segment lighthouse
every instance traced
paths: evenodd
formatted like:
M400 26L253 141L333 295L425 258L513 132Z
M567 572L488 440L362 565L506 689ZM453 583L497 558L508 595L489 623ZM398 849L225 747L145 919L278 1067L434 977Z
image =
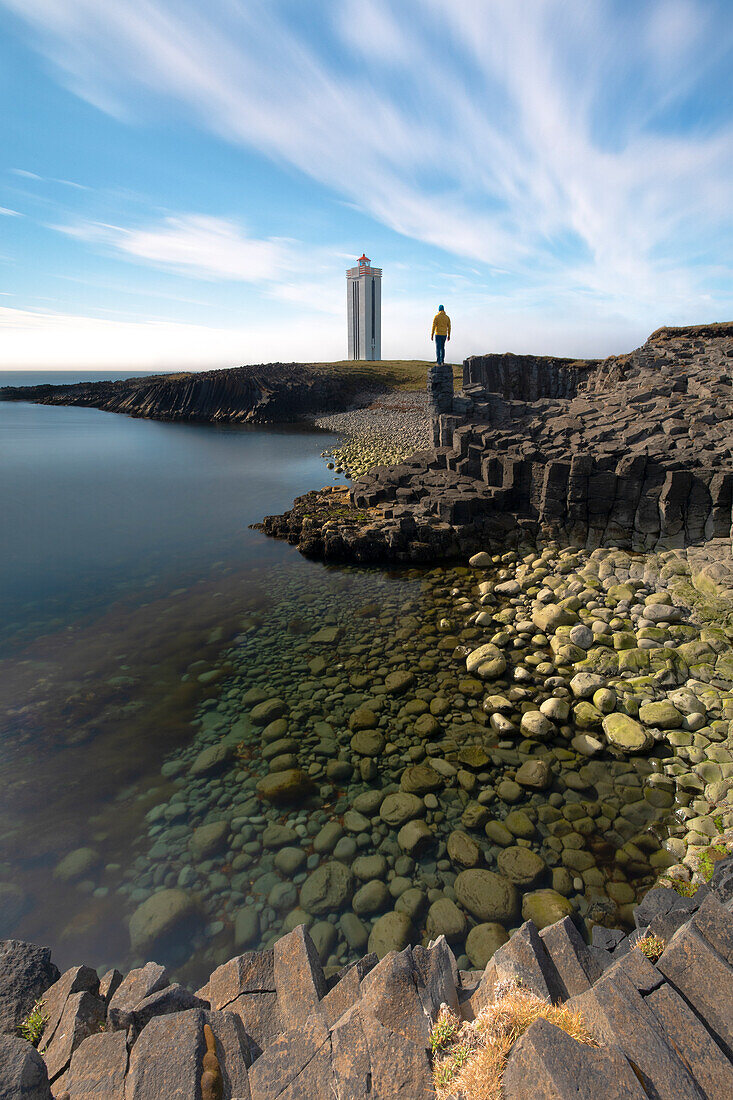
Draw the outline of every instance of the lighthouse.
M382 269L371 266L371 260L364 254L358 260L358 266L346 270L347 284L348 358L352 360L365 360L376 361L381 360L381 287Z

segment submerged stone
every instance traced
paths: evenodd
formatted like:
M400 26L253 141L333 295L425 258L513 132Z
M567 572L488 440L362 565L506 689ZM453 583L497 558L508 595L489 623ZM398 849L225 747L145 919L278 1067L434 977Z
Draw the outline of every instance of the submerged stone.
M448 838L447 849L449 858L456 864L464 868L469 868L477 866L481 858L481 851L476 841L467 834L459 830L454 830Z
M284 715L288 709L286 702L280 698L271 698L255 706L250 713L250 718L253 724L260 726L265 726Z
M419 795L423 795L442 787L444 780L430 765L415 765L405 769L400 780L400 786L404 792Z
M413 673L409 671L397 671L387 675L385 679L385 688L388 693L394 695L399 695L404 693L414 682L415 677Z
M531 759L522 764L516 774L516 782L522 786L531 788L535 790L544 790L552 784L552 773L548 762L543 759Z
M270 774L262 779L257 784L257 790L261 797L275 804L301 801L315 792L315 786L307 774L299 768L292 768Z
M484 969L497 949L508 941L509 937L506 931L500 923L490 922L475 925L468 934L466 941L466 953L475 969Z
M54 877L69 882L77 881L92 871L102 860L98 852L92 848L84 847L72 851L57 864L54 870Z
M522 900L522 920L532 920L541 929L555 923L564 917L572 914L574 910L571 902L556 890L547 888L525 894Z
M133 951L143 954L166 948L171 940L177 936L190 934L191 930L200 923L200 915L197 904L193 896L179 889L165 889L154 894L141 904L131 916L129 924L130 943Z
M432 940L443 934L450 943L462 940L465 935L467 926L466 916L451 899L444 897L438 899L431 905L427 916L426 929L428 935Z
M349 719L349 727L352 731L369 730L376 728L378 724L378 719L376 714L370 709L364 706L359 708L352 713Z
M671 702L664 700L642 705L639 709L639 719L646 726L668 730L681 728L683 724L683 716Z
M352 737L350 743L353 751L363 756L376 757L381 754L386 744L384 736L377 730L371 729L363 729L355 733Z
M435 841L435 837L430 827L423 820L410 820L399 831L397 839L400 846L405 853L411 856L418 855L430 847Z
M353 886L353 879L350 871L342 862L331 860L318 867L305 881L300 890L300 905L306 912L316 915L339 911L351 897Z
M382 802L379 810L380 816L384 822L393 827L399 827L409 820L423 815L425 811L424 803L415 795L410 793L398 792L386 796Z
M515 885L499 874L484 869L471 869L462 872L457 876L454 887L458 901L471 915L483 922L496 922L504 924L512 924L518 914L519 906L519 897Z
M497 863L499 870L504 877L516 884L523 887L530 887L536 884L546 870L546 865L543 859L531 849L517 846L511 846L502 850L497 857Z
M394 910L378 918L372 928L368 942L368 952L375 952L380 959L393 951L402 951L417 939L417 934L408 914Z

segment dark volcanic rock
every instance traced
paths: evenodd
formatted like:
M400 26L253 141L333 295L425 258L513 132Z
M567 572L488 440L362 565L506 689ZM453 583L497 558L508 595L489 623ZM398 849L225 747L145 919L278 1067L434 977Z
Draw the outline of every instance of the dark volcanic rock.
M305 926L301 925L277 941L274 950L274 973L281 1019L285 1028L294 1028L304 1024L326 994L327 987L317 950Z
M43 1008L46 1021L39 1044L40 1050L45 1050L51 1043L64 1013L68 1001L71 996L86 991L95 996L99 993L99 981L96 971L86 966L79 966L66 971L43 995Z
M587 380L592 371L599 366L600 360L576 360L546 356L520 355L507 353L468 357L463 364L463 386L479 384L487 391L510 400L535 401L541 398L571 398L576 395L579 385Z
M212 1100L291 1100L333 1096L359 1100L393 1097L436 1097L430 1048L441 1006L448 1006L468 1023L493 1000L513 997L516 982L540 997L579 1012L586 1032L598 1045L579 1041L540 1018L512 1046L502 1084L506 1100L523 1100L527 1096L557 1100L652 1097L658 1100L700 1100L733 1096L733 968L733 915L712 891L701 886L687 911L687 921L666 946L655 966L636 946L638 931L625 938L625 953L586 945L576 925L567 917L539 932L528 920L495 953L484 971L461 971L444 936L431 944L364 958L325 979L312 939L302 925L264 952L249 952L220 966L196 996L168 982L162 967L151 964L128 975L111 1000L128 1004L128 1032L105 1025L95 972L81 966L67 971L48 994L50 1045L37 1051L16 1037L0 1036L0 1100L50 1100L49 1078L57 1100L157 1100L162 1096ZM641 914L666 917L662 898L653 896Z
M733 323L677 329L659 329L636 351L602 361L572 361L533 356L495 355L468 358L464 365L464 389L452 401L452 411L433 417L434 447L392 467L376 466L354 482L348 497L337 502L325 492L300 498L285 516L266 518L261 529L296 544L304 554L329 560L425 562L467 556L513 530L558 539L563 545L618 546L636 551L680 548L699 541L730 537L733 490Z
M85 1100L104 1096L106 1100L124 1100L124 1081L128 1064L128 1054L125 1034L121 1032L104 1032L89 1036L80 1044L72 1056L67 1084L70 1095L76 1100Z
M145 1027L131 1053L124 1095L131 1100L159 1100L163 1097L200 1097L201 1067L205 1050L204 1031L204 1012L195 1008L174 1015L156 1017Z
M0 1032L16 1034L19 1025L27 1015L35 1003L59 977L59 971L51 961L51 949L15 940L0 941Z
M127 1027L130 1015L140 1003L169 985L167 973L164 967L154 962L149 962L143 967L134 969L124 978L111 998L108 1005L108 1018L110 1027L114 1029L123 1029Z
M117 1027L130 1028L130 1041L137 1036L152 1018L177 1013L194 1008L209 1008L209 1002L201 999L179 984L174 983L152 994L143 1000L129 1013L117 1015Z
M628 1062L615 1045L597 1049L581 1044L543 1018L535 1022L515 1045L508 1060L502 1083L506 1100L524 1100L529 1094L527 1087L530 1081L533 1100L576 1098L580 1100L594 1100L601 1095L608 1100L642 1100L649 1095L641 1085Z
M203 372L161 375L116 381L85 382L72 385L44 385L32 387L7 387L0 390L0 400L94 407L131 416L165 420L262 423L299 420L310 414L318 414L348 408L362 392L380 390L379 379L357 366L340 367L324 364L272 363Z
M41 1051L47 1067L49 1078L53 1082L68 1067L72 1054L85 1038L98 1031L104 1022L104 1003L102 999L87 991L71 994L65 1002L58 1024L49 1042L42 1044Z
M0 1100L51 1100L51 1093L45 1063L31 1044L19 1038L0 1034Z

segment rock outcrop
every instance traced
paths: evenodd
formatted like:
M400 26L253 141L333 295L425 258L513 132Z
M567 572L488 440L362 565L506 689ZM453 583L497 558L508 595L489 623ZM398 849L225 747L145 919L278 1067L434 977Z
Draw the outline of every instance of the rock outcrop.
M293 517L267 517L264 530L299 543L305 553L328 558L411 561L463 556L514 528L573 546L614 546L636 551L676 549L730 536L733 493L733 323L692 328L658 330L634 353L598 362L579 362L527 356L475 356L464 363L464 390L452 401L452 413L434 417L434 450L418 452L398 466L377 466L354 482L350 492L351 515L341 523L332 515L320 531L309 525L303 546ZM357 528L351 517L359 510L367 517Z
M588 382L592 374L600 365L600 360L575 360L563 358L505 353L470 357L463 363L463 388L478 386L485 392L497 394L507 399L532 402L545 398L569 399L576 396L578 389Z
M92 407L137 417L177 421L269 423L300 420L310 415L339 411L349 407L363 392L379 390L381 384L374 372L365 372L357 365L343 367L324 364L273 363L194 373L171 374L114 381L84 382L72 385L46 385L0 389L0 400Z
M471 1021L490 1005L499 1005L508 988L521 988L546 1003L563 1004L579 1014L594 1045L583 1045L540 1017L510 1050L503 1082L505 1100L596 1098L601 1089L613 1097L659 1097L722 1100L733 1093L733 860L718 862L712 881L690 898L660 887L650 891L636 911L636 930L628 936L601 927L588 946L569 915L541 929L529 918L507 940L495 939L485 969L460 972L445 936L421 947L410 932L402 949L373 953L327 977L308 929L300 925L264 952L248 952L220 966L195 995L170 983L164 969L152 963L127 975L106 1009L97 975L87 967L74 967L44 991L42 1008L48 1020L37 1051L5 1025L0 1036L0 1090L3 1096L51 1100L79 1100L103 1094L111 1100L159 1100L163 1096L187 1096L210 1100L274 1100L278 1097L380 1100L436 1096L431 1036L440 1012L449 1011L459 1020ZM18 1013L37 989L17 989ZM39 948L14 944L15 953L23 946L34 960Z

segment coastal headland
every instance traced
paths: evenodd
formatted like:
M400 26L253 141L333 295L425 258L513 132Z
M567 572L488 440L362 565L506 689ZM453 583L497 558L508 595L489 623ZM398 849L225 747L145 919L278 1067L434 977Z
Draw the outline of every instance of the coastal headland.
M395 391L424 389L426 363L394 360L376 363L356 362L312 363L272 363L198 372L165 374L113 381L82 382L70 385L45 384L37 386L0 388L0 401L29 401L42 404L90 407L132 416L159 420L257 424L295 422L369 403L374 395Z
M332 560L420 562L466 556L483 548L487 539L501 540L511 531L558 540L563 545L624 548L636 551L677 549L717 539L730 540L733 481L733 323L657 330L640 349L601 361L573 361L531 356L491 355L470 357L464 364L462 389L432 421L433 445L394 465L376 465L354 481L346 500L328 491L299 499L290 513L265 518L262 530L295 543L307 554Z

